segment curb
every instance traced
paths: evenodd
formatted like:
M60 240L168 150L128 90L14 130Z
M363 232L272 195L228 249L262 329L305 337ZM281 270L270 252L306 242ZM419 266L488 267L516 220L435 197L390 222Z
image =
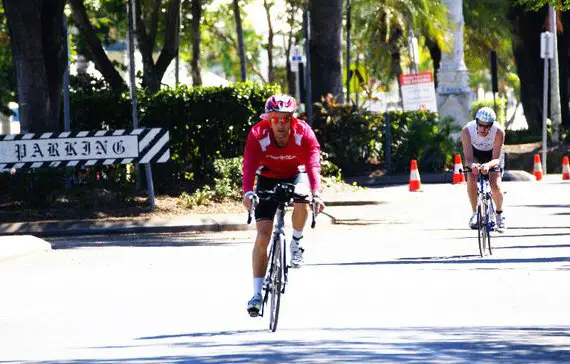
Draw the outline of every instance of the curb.
M369 176L347 177L346 180L347 183L356 183L360 186L366 187L383 186L403 185L409 183L409 173L407 174L388 175L378 176ZM451 172L437 173L428 173L422 174L420 171L420 179L422 183L429 184L442 184L447 183L451 184L453 179L453 175ZM534 175L523 170L504 170L503 181L534 181L535 179Z
M118 223L111 226L97 226L97 221L76 221L56 222L48 223L42 222L12 223L14 224L5 223L0 225L0 230L4 236L16 236L24 234L32 234L38 237L71 236L113 234L131 234L155 232L168 232L207 231L212 232L248 230L250 227L244 223L230 222L219 222L212 220L212 222L206 223L172 224L172 222L163 224L142 221L138 224L130 220L124 224Z

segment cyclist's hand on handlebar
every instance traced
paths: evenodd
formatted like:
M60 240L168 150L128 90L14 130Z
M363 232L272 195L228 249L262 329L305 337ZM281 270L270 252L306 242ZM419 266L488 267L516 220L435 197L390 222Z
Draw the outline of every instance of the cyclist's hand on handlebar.
M250 211L252 206L252 203L257 200L255 193L253 191L249 191L244 194L244 196L242 202L245 207L247 211Z
M471 168L471 172L474 176L478 175L479 171L480 171L481 165L477 163L472 163L470 167Z
M319 195L314 195L312 201L314 203L316 208L315 211L317 215L322 212L325 208L325 205Z
M489 172L489 166L485 163L480 166L480 171L483 175L487 175Z

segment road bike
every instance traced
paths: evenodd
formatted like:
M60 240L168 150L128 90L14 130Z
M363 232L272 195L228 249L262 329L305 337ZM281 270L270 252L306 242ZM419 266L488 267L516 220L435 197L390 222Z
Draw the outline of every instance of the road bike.
M252 202L248 217L248 224L250 224L253 218L256 203L260 200L271 200L277 203L278 205L274 221L274 227L270 246L268 267L263 286L263 294L262 307L259 316L263 317L266 304L271 296L270 319L269 327L272 332L276 332L279 314L281 295L285 293L285 289L288 282L288 270L286 249L285 228L285 224L284 220L287 206L294 202L306 202L311 204L312 210L312 217L311 228L314 228L316 223L316 205L314 201L308 202L309 194L295 193L295 184L289 183L278 183L273 190L262 191L258 191L256 195L252 196Z
M478 173L477 184L477 220L478 240L480 256L484 257L487 250L490 256L492 254L491 239L491 232L495 231L496 223L496 212L492 196L492 192L489 179L489 173L493 172L494 173L500 172L500 168L496 167L492 167L487 174ZM465 171L470 173L472 171L470 167L465 167Z

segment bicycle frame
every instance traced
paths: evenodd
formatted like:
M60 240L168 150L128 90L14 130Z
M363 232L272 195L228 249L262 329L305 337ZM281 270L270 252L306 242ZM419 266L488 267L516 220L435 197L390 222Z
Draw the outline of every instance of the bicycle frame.
M487 232L493 231L495 226L495 222L494 218L495 214L495 211L489 179L489 175L484 175L480 173L478 177L478 207L482 207L482 215L484 211L484 216L485 220L483 222L486 228Z
M495 229L495 210L492 195L492 191L489 179L489 174L484 175L479 172L477 183L477 213L478 237L480 256L484 257L486 248L488 250L490 255L492 255L491 240L490 232Z
M272 191L259 191L261 198L264 199L277 201L278 205L275 216L272 237L270 242L270 246L268 268L264 280L264 291L262 307L259 316L264 316L265 306L271 294L271 305L270 330L275 332L277 327L279 312L281 294L285 293L285 288L288 281L288 270L286 249L287 247L285 236L285 221L286 207L296 199L301 199L305 200L308 196L295 194L295 184L285 183L278 183ZM252 202L252 207L249 212L248 217L248 225L253 217L254 207L259 198L257 195L251 196ZM312 220L311 227L315 227L316 208L316 204L312 201Z
M272 293L272 306L270 324L270 328L273 332L276 330L279 312L280 299L280 295L285 293L285 288L288 281L288 268L287 261L285 231L284 229L285 225L284 220L286 207L284 203L280 203L276 211L274 227L270 246L268 268L264 281L264 292L262 309L259 316L263 317L266 304L269 298L270 293Z

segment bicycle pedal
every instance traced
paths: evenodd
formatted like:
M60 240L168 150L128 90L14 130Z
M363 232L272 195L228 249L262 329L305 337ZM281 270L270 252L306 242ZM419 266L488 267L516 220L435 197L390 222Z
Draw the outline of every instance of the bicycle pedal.
M260 316L260 315L259 311L253 310L248 310L249 316L253 318Z

